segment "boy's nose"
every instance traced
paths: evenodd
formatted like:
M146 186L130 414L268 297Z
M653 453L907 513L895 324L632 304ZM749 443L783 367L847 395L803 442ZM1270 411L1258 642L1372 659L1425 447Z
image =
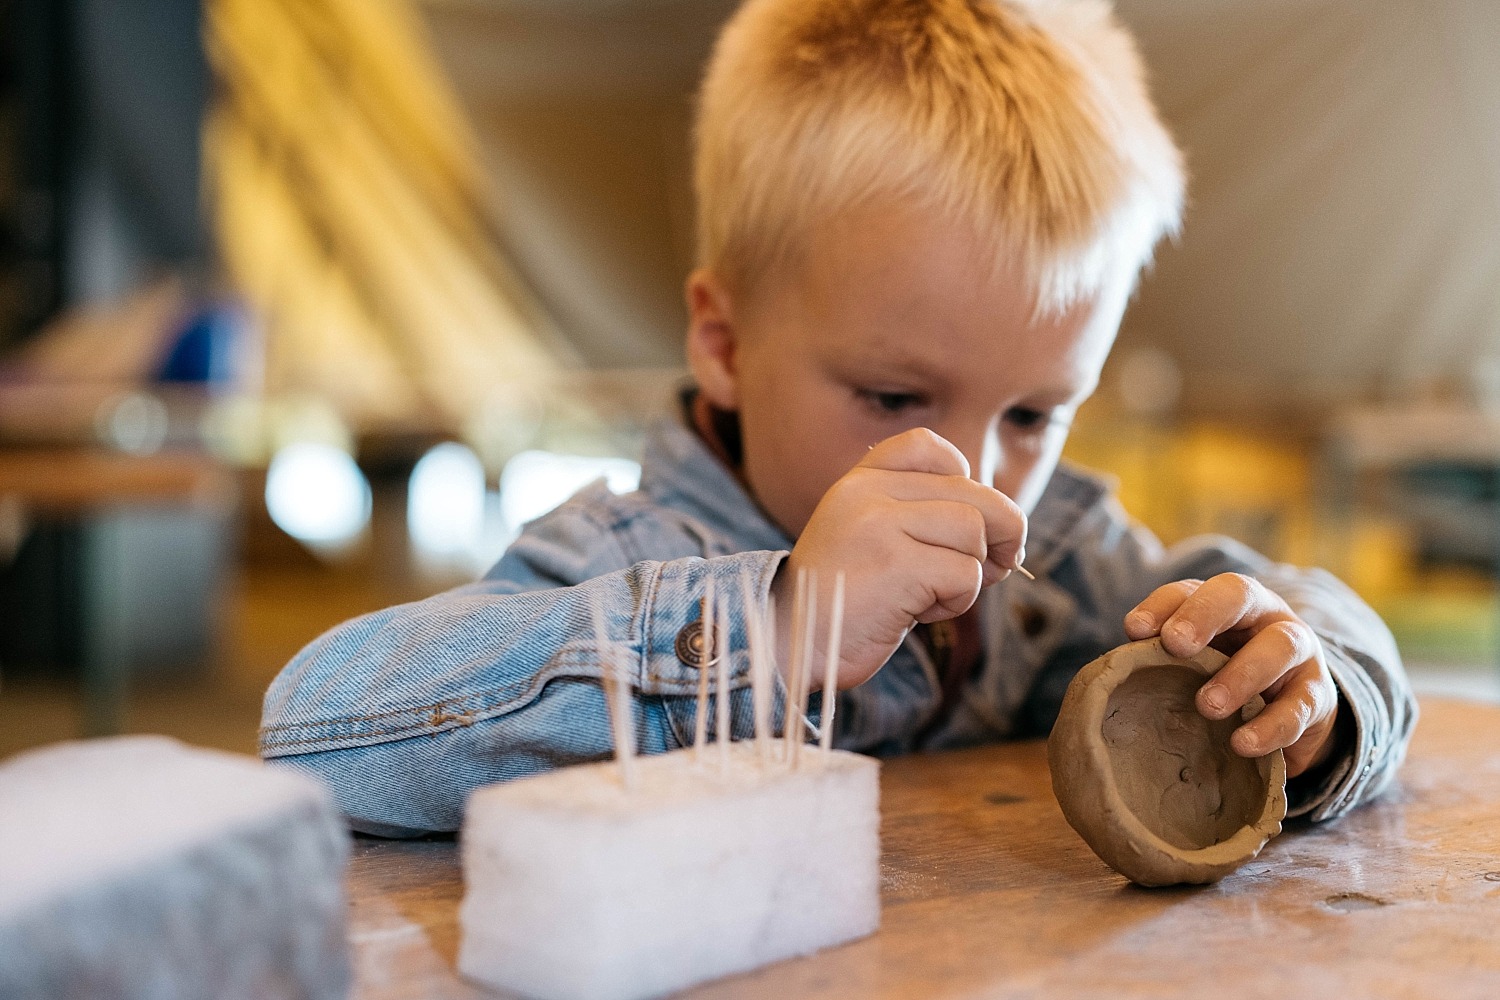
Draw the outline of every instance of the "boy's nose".
M962 452L969 464L971 479L993 487L1003 464L1003 455L998 435L990 425L976 429L969 429L965 432L943 435Z
M999 471L1002 457L998 435L987 431L983 437L977 462L971 460L971 467L974 471L977 479L984 484L994 486Z

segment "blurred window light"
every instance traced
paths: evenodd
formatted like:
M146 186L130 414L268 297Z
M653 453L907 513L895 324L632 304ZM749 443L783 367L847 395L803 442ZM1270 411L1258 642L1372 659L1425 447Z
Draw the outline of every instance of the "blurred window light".
M344 451L326 444L304 442L287 445L276 453L267 471L265 498L268 511L274 523L293 538L315 547L338 547L353 541L364 529L370 518L372 502L370 485L352 457Z
M600 478L605 479L607 487L614 493L630 492L639 486L640 464L629 459L558 454L530 449L516 455L505 465L500 482L500 503L502 518L511 532L518 533L522 525L552 510L583 487Z
M111 399L102 406L97 418L97 429L102 439L123 452L141 456L154 454L166 443L169 427L169 416L165 405L155 396L145 392L133 392Z
M485 469L475 452L460 443L448 442L431 448L415 465L409 481L407 518L409 536L419 555L439 560L452 559L467 561L481 544L484 532L486 493Z
M228 463L247 467L265 463L270 449L265 402L261 398L245 394L241 395L228 395L213 399L204 411L199 423L199 434L210 454Z

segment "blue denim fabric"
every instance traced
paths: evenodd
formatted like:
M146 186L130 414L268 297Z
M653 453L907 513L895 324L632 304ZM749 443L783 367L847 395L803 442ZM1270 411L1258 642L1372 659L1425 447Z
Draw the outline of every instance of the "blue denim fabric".
M642 752L660 752L692 742L698 671L677 658L677 633L696 619L707 576L731 600L733 649L745 648L740 578L747 574L759 606L792 542L764 516L730 473L684 425L661 425L649 439L638 492L616 497L598 482L529 526L483 580L442 594L357 618L316 639L287 665L266 694L260 742L262 756L327 780L355 829L389 836L458 828L467 792L481 785L609 756L612 749L600 680L605 663L626 666L635 690L635 742ZM936 670L920 643L910 638L869 682L839 695L835 740L839 747L882 755L1047 733L1069 680L1081 665L1125 640L1122 616L1160 583L1233 571L1256 575L1283 595L1319 631L1343 701L1356 719L1356 739L1317 788L1297 788L1293 809L1319 820L1340 814L1385 786L1403 758L1416 712L1393 641L1377 617L1329 574L1278 566L1226 538L1204 538L1167 550L1122 514L1099 479L1063 466L1055 474L1030 521L1027 565L1039 578L1034 583L1013 575L981 595L986 656L955 710L939 726L928 726L941 704ZM732 660L732 731L736 738L752 733L746 657L738 651ZM608 639L600 645L590 609L602 607Z

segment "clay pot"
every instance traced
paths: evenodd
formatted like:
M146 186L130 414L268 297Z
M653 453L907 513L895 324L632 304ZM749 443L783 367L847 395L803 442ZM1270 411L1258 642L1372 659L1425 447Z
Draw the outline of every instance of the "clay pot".
M1109 867L1142 886L1213 882L1257 855L1270 838L1279 833L1286 811L1285 760L1281 750L1257 759L1241 758L1229 748L1230 733L1265 707L1258 697L1237 716L1214 722L1198 714L1194 700L1197 689L1226 662L1226 657L1211 648L1189 659L1167 654L1158 638L1120 646L1083 668L1069 686L1047 748L1054 792L1069 823Z

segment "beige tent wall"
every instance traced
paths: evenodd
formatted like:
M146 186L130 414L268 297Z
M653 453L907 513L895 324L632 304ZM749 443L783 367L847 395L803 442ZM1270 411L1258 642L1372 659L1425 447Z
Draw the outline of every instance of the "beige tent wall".
M422 7L439 52L474 123L503 204L501 225L516 263L557 322L590 363L603 368L678 365L684 317L681 288L693 257L690 164L691 93L716 29L735 4L726 0L638 0L631 2L424 0Z
M1500 357L1500 21L1493 0L1243 0L1193 4L1175 0L1120 0L1118 10L1140 36L1164 114L1188 151L1193 178L1185 232L1179 245L1165 248L1126 320L1124 345L1164 347L1185 371L1188 410L1270 415L1321 410L1339 399L1416 392L1435 379L1478 385ZM487 161L506 200L504 227L513 254L558 321L593 364L668 364L679 357L681 281L691 260L687 155L691 92L716 26L734 6L729 0L422 0L422 10L480 135Z
M1157 343L1175 355L1189 376L1190 401L1252 412L1300 403L1318 408L1352 396L1401 397L1445 380L1476 395L1491 395L1500 353L1500 9L1490 0L1320 0L1268 0L1205 4L1154 0L1120 0L1119 12L1135 27L1154 72L1158 101L1189 156L1192 198L1181 243L1167 249L1126 322L1125 343Z

